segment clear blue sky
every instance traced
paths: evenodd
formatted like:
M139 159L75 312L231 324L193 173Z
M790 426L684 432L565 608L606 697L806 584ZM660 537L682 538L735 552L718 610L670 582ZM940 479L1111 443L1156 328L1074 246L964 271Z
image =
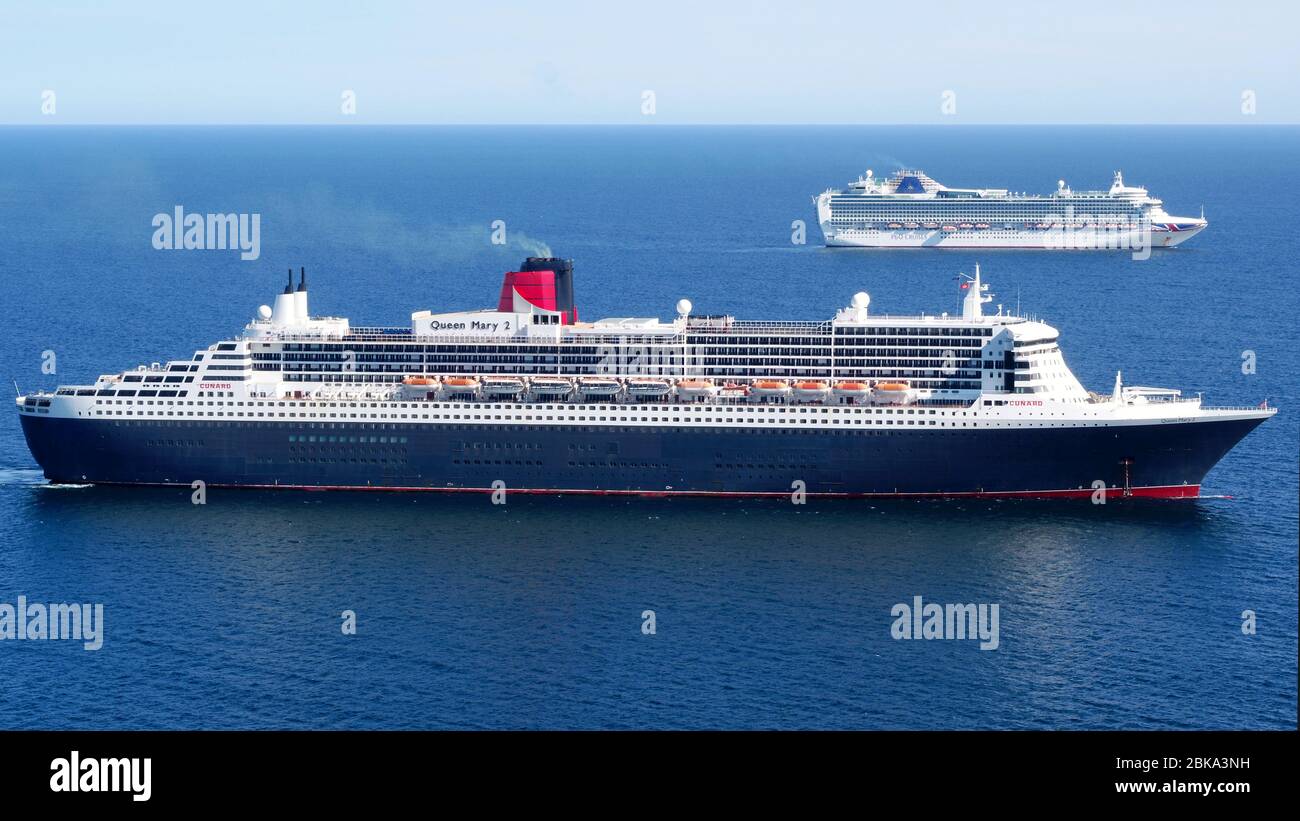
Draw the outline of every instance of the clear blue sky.
M836 3L618 2L297 3L255 2L0 2L0 123L1300 123L1300 5L1292 2L1072 2L884 3L854 0ZM356 93L356 117L339 113L343 90ZM654 90L656 113L648 118L641 111L643 90ZM42 116L42 91L54 90L55 115ZM1253 91L1256 115L1242 115L1242 94ZM941 113L944 91L955 92L955 115Z

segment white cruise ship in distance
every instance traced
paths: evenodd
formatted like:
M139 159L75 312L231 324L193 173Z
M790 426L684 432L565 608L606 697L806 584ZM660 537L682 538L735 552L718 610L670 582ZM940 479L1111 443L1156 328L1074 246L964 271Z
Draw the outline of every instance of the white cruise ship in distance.
M915 247L1139 250L1177 246L1209 225L1202 217L1177 217L1167 214L1160 199L1151 196L1146 188L1126 185L1118 170L1108 190L1077 191L1060 180L1056 191L1046 196L989 188L949 188L918 170L901 170L882 182L871 170L842 190L829 189L814 198L826 246L909 248Z

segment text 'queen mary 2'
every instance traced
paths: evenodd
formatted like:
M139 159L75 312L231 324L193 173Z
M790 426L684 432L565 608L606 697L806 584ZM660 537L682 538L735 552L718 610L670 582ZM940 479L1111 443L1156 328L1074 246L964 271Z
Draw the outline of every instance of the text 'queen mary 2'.
M1105 396L1088 392L1072 375L1059 350L1057 330L1036 321L982 310L991 298L978 273L965 279L961 315L883 316L871 313L867 293L823 321L741 321L726 315L698 316L683 299L675 319L625 318L579 321L570 260L529 258L519 271L507 273L496 309L436 314L418 311L407 327L357 327L342 318L309 316L305 278L262 308L240 335L179 360L99 377L94 383L18 397L17 408L30 450L52 482L297 488L719 495L818 494L837 496L1094 496L1195 497L1204 476L1239 440L1276 411L1269 408L1209 408L1172 390L1115 385Z

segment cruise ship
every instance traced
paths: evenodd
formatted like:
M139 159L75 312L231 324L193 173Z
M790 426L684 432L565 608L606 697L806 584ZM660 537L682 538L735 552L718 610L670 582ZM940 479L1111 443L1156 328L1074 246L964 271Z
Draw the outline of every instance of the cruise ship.
M1276 409L1260 406L1212 409L1176 390L1125 385L1118 372L1111 391L1090 392L1070 373L1053 327L1038 321L984 309L993 297L979 272L960 275L961 310L908 317L874 313L867 293L858 293L825 320L745 321L726 314L699 314L682 298L673 318L579 319L571 260L531 257L505 276L495 308L446 313L415 312L404 327L358 326L345 318L310 315L305 271L233 337L180 359L100 376L91 383L18 396L15 404L30 451L53 483L319 489L552 493L870 497L1196 497L1206 472Z
M1161 200L1150 196L1146 188L1126 185L1120 172L1116 172L1109 190L1075 191L1060 180L1056 191L1047 196L1011 192L1005 189L948 188L918 170L901 170L882 182L869 171L842 191L829 189L814 198L826 246L910 248L1010 248L1143 251L1176 246L1208 227L1203 212L1201 217L1174 217L1166 213Z

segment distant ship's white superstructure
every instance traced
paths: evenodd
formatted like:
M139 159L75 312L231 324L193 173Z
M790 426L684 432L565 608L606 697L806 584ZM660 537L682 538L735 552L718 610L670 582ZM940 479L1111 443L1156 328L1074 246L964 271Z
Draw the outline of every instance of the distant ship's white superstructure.
M1074 191L1061 179L1055 192L1045 196L1011 192L1005 189L948 188L918 170L902 170L882 182L869 171L842 191L829 189L814 198L826 246L889 247L926 247L1142 250L1177 246L1209 225L1203 217L1171 217L1145 187L1127 186L1118 171L1109 190Z

